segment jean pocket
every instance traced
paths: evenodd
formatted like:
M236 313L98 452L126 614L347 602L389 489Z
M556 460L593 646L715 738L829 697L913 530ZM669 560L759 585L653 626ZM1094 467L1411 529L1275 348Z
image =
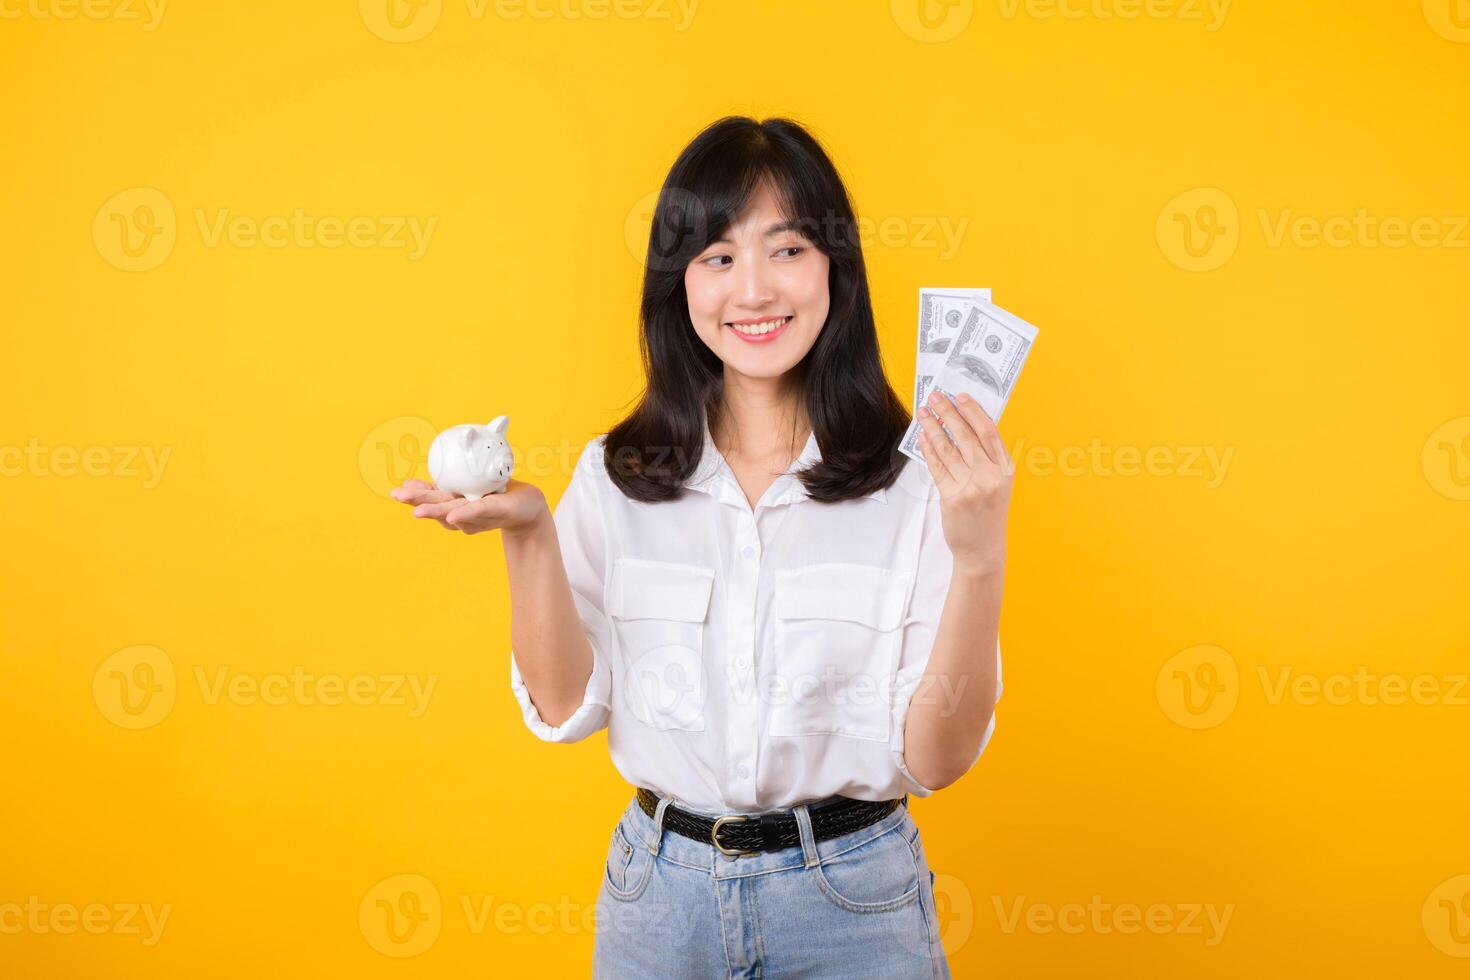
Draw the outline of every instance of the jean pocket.
M643 845L630 842L621 822L614 829L607 853L603 886L609 895L623 901L632 901L638 898L646 887L652 872L654 857Z
M882 912L899 908L917 901L920 892L919 869L912 848L896 826L865 843L823 860L811 869L822 893L838 907L854 912Z
M607 598L621 670L622 700L636 719L650 727L663 730L703 731L705 727L705 670L703 660L704 631L715 573L713 569L688 564L619 557L614 563Z
M768 733L774 736L834 734L886 742L891 730L891 692L900 650L901 626L908 584L907 577L882 567L845 563L823 563L775 573L776 648L781 652L776 671L782 696L770 706Z

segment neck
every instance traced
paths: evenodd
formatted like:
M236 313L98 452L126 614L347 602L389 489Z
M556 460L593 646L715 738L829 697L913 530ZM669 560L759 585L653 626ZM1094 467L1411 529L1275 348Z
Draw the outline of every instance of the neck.
M740 459L784 466L799 455L811 431L798 380L793 372L774 378L757 378L736 374L727 368L724 375L723 398L717 428L711 432L717 446L728 459Z

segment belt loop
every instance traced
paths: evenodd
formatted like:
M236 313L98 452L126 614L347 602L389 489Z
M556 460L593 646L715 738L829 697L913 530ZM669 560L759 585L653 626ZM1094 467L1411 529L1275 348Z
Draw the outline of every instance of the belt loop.
M804 856L804 866L808 869L821 863L817 849L807 805L803 802L792 809L797 821L799 834Z
M664 814L671 802L671 798L660 796L653 818L653 838L649 846L651 853L657 855L660 849L663 832Z

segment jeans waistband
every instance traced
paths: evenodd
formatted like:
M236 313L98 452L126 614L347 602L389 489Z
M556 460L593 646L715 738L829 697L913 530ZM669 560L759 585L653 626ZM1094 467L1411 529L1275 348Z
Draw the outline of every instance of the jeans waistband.
M873 823L844 835L816 842L812 834L807 803L791 807L801 829L801 846L734 857L723 854L710 843L699 842L672 832L662 826L662 815L673 800L661 796L655 817L651 817L640 808L635 794L619 821L631 845L643 847L659 858L687 867L708 872L715 877L730 878L774 872L802 866L810 867L843 852L867 843L886 833L901 832L911 841L918 831L907 806L901 806Z

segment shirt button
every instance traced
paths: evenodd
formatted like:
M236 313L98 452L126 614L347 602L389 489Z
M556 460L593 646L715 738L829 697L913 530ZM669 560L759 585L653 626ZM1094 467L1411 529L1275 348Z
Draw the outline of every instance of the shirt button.
M736 666L743 669L747 666L747 661L745 657L740 657L736 659Z
M754 556L756 550L751 546L746 546L742 549L741 553L743 557L750 558Z
M741 778L746 778L749 774L749 769L746 765L742 764L737 767L737 775Z

